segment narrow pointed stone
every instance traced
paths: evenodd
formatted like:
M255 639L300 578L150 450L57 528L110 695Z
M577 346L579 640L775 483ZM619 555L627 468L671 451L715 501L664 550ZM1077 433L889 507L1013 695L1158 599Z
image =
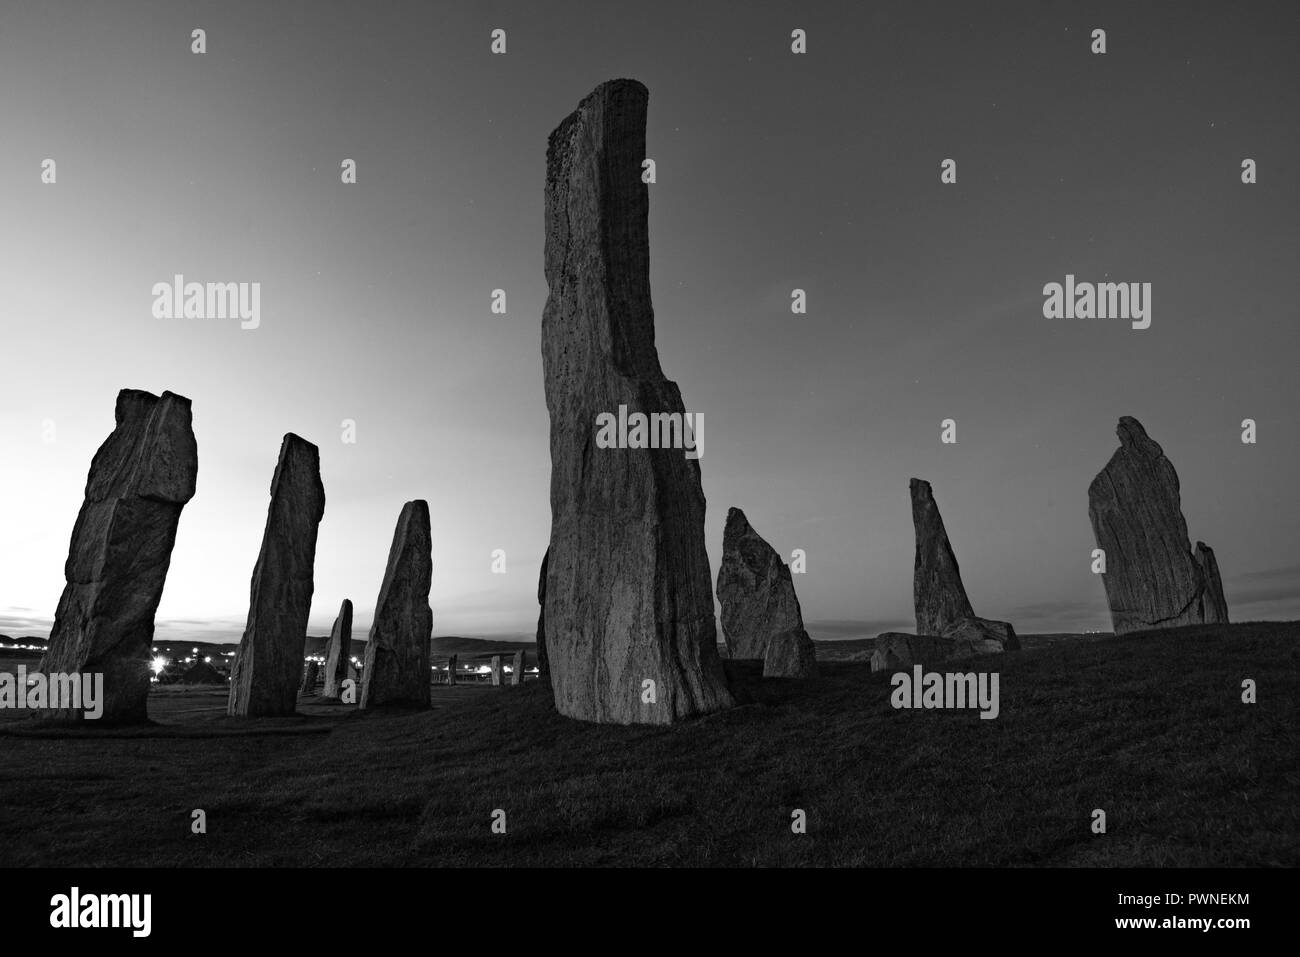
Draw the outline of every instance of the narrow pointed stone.
M961 580L960 571L929 483L913 477L910 482L910 488L915 535L914 598L917 635L941 635L946 628L961 620L975 616Z
M294 714L302 677L307 625L314 588L314 562L319 524L324 514L325 496L320 474L319 450L315 445L292 433L284 436L270 491L271 498L262 544L251 581L249 618L232 666L228 715L250 717L284 716Z
M166 391L161 397L139 390L122 390L116 398L114 429L95 454L89 470L83 503L73 529L65 569L66 586L60 598L41 670L47 674L103 674L103 709L98 724L147 722L151 652L157 608L162 595L182 509L195 493L197 454L189 399ZM82 721L85 712L68 709L49 713L52 719L68 722Z
M502 657L499 655L493 655L490 660L490 682L492 686L500 686L502 683Z
M342 690L342 684L347 678L350 661L350 655L353 615L353 605L349 599L344 599L332 628L328 646L325 667L325 684L322 697L333 699L340 698Z
M1102 576L1115 632L1226 622L1228 618L1217 562L1211 549L1199 542L1193 554L1181 508L1179 479L1172 464L1135 418L1122 416L1116 429L1121 445L1089 486L1089 515L1098 547L1105 552L1106 569Z
M522 685L524 677L525 657L524 652L520 651L514 654L512 664L511 685Z
M556 709L563 715L595 722L664 724L732 705L717 651L710 570L704 538L705 503L697 458L688 457L687 443L699 452L703 429L693 419L689 428L680 391L663 373L657 352L649 282L648 189L642 181L648 94L642 83L624 79L600 84L551 134L547 149L545 273L550 290L541 325L545 391L550 420L552 530L545 593L545 642ZM677 447L598 447L598 416L619 416L622 411L678 422Z
M1006 622L981 618L975 614L962 583L959 567L929 482L914 478L909 482L916 543L914 570L914 598L917 635L951 638L958 648L984 654L1018 650L1020 645L1013 627Z
M429 603L432 576L431 533L428 505L423 499L405 503L398 520L366 648L360 707L364 709L390 705L425 708L430 706L431 681L429 660L432 631L432 613Z
M448 663L448 685L453 686L457 684L458 655L450 655Z

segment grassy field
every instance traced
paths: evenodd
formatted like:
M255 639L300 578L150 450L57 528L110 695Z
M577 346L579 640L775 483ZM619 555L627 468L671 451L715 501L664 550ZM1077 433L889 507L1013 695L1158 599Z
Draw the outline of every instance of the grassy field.
M44 732L12 712L0 712L0 865L943 865L1107 866L1294 865L1300 862L1299 622L1195 628L1121 637L1026 640L1026 650L979 663L1000 673L1001 714L981 721L975 712L893 710L889 675L871 675L862 642L820 647L823 677L806 682L736 677L746 704L672 728L588 726L555 715L547 686L434 688L434 709L423 713L366 713L304 697L299 718L247 723L224 717L225 689L170 689L150 700L157 726L137 731ZM190 834L191 810L207 812L207 834ZM1241 681L1257 681L1258 704L1241 703ZM1107 811L1107 834L1089 830L1094 807ZM791 811L807 811L807 834L791 833ZM506 834L490 829L495 809L505 810Z

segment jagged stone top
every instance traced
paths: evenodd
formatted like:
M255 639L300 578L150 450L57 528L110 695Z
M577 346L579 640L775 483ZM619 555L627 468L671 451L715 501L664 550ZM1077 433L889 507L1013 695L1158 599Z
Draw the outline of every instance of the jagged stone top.
M87 501L101 501L114 496L134 495L157 501L185 504L195 495L197 472L197 445L192 429L191 399L166 391L160 397L144 390L121 389L115 403L115 428L93 457L85 492Z
M1132 416L1121 416L1116 427L1116 433L1120 443L1105 467L1094 478L1089 487L1090 501L1099 497L1110 498L1116 496L1116 490L1105 487L1112 483L1115 472L1126 465L1147 470L1155 479L1169 484L1176 494L1181 490L1176 471L1165 455L1160 444L1150 437L1140 422Z
M1160 445L1149 437L1143 426L1136 418L1129 416L1122 416L1119 420L1116 430L1122 448L1151 457L1163 456L1163 451Z

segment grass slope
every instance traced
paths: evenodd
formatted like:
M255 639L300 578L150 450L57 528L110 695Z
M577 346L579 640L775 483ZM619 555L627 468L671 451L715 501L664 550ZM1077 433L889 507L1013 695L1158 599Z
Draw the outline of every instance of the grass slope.
M546 686L434 688L435 710L423 713L365 713L304 699L302 718L251 723L224 718L222 691L158 696L152 708L165 727L120 733L18 734L27 725L6 713L0 732L0 864L39 865L1065 865L1102 866L1293 865L1300 863L1296 716L1300 625L1267 623L1198 628L1046 645L979 663L1000 673L1001 716L981 721L975 713L891 709L889 675L872 675L866 662L826 662L823 677L807 682L746 680L749 704L671 728L584 725L555 715ZM189 833L190 811L207 811L208 834ZM1241 680L1257 681L1259 704L1241 703ZM1092 809L1107 811L1107 834L1090 832ZM807 834L790 832L793 808L807 811ZM491 833L491 814L505 809L508 834Z

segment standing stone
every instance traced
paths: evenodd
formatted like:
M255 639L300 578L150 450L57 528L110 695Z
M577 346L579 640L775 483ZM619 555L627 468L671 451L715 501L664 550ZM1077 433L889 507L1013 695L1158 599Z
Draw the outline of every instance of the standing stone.
M1180 484L1173 466L1135 418L1124 416L1116 427L1121 446L1089 486L1089 515L1098 547L1104 550L1106 569L1102 577L1116 634L1139 630L1229 621L1217 564L1212 550L1199 541L1193 554L1180 504Z
M549 556L550 552L548 547L541 564L538 587L539 615L536 638L539 678L549 675L549 667L546 649L545 620L545 606L546 584Z
M524 677L525 657L524 652L520 651L514 654L512 664L511 685L522 685Z
M293 715L301 682L307 627L314 587L314 562L318 529L326 503L320 472L318 447L292 433L285 435L270 490L271 500L261 548L252 576L249 616L232 668L228 715L252 717Z
M448 663L448 678L447 685L454 686L457 682L457 675L458 659L457 655L450 655Z
M500 686L502 682L502 657L499 655L493 655L490 660L490 684L493 686Z
M914 478L909 481L915 535L914 596L917 636L953 638L959 645L989 653L1019 649L1020 644L1012 626L1007 622L985 619L976 616L966 594L955 555L951 546L929 482Z
M721 625L729 656L735 659L763 659L765 677L808 677L816 673L815 646L805 630L789 567L767 541L752 528L742 510L734 507L729 510L724 530L723 553L717 583L717 593L721 608Z
M301 685L299 691L300 694L310 694L314 692L320 676L320 666L318 662L314 660L309 660L306 664Z
M951 547L944 524L928 482L914 478L910 482L910 488L915 537L914 596L917 635L941 635L947 627L960 620L974 617L974 612L964 589L957 561Z
M427 503L421 499L405 503L399 517L365 652L360 708L394 705L423 708L430 707L431 684L429 659L432 630L432 613L429 603L432 575L430 518Z
M115 428L95 454L89 470L83 503L73 529L65 571L66 586L60 597L41 672L103 674L103 711L97 723L141 723L147 721L147 699L150 686L150 662L156 610L161 598L182 509L195 493L197 454L189 399L166 391L161 397L139 390L121 390L115 402ZM85 717L81 711L66 709L49 713L53 719L73 723Z
M344 599L332 628L327 651L323 697L335 700L341 696L342 684L347 678L350 656L353 614L353 605L349 599Z
M663 375L657 352L649 284L648 189L642 181L648 92L639 82L623 79L599 85L550 135L547 154L545 275L550 289L541 327L545 393L550 420L552 530L545 592L545 642L556 708L562 715L594 722L662 724L732 706L717 650L709 565L704 538L705 504L698 461L682 447L642 447L633 430L626 448L600 448L598 416L653 415L659 445L700 441L702 429L691 440L679 387Z
M1223 593L1219 570L1213 550L1203 542L1197 541L1195 555L1206 585L1206 612L1207 620L1225 623L1229 621L1226 600Z

